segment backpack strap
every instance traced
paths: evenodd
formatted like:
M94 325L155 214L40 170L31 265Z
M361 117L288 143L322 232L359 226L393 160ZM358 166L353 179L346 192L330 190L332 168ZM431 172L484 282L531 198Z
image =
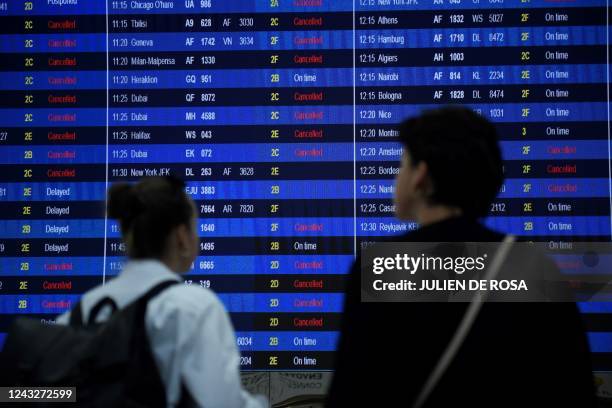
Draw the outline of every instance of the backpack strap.
M155 285L137 300L146 303L161 292L170 286L175 284L179 284L180 282L176 280L166 280L168 281L163 281Z
M110 297L106 296L99 301L94 305L90 311L89 316L87 320L87 325L95 324L98 316L102 309L107 306L110 306L111 310L111 315L117 311L118 307L115 301Z
M132 396L138 401L143 401L144 403L135 406L150 406L157 405L163 401L155 400L162 397L166 399L165 387L152 393L147 388L142 378L143 373L143 367L140 363L145 362L147 367L144 371L151 370L158 370L153 357L153 351L149 340L147 336L145 319L147 304L154 297L169 287L181 283L173 279L159 283L149 289L146 293L126 307L126 309L131 309L132 327L131 343L130 349L135 353L136 357L131 359L126 369L126 375L125 379L127 384L133 384L130 388L126 390L127 394Z
M73 308L70 313L69 323L68 324L73 327L78 327L83 326L83 322L81 306L81 302L79 300Z
M166 280L155 285L139 298L135 301L138 303L138 309L140 321L143 321L146 310L146 306L151 299L170 286L181 282L174 280ZM116 303L112 298L107 296L103 298L94 305L91 310L87 322L88 325L95 323L97 317L101 310L106 306L110 306L112 309L112 314L119 309ZM73 327L79 327L84 326L84 322L81 303L79 300L70 312L69 325Z
M149 301L154 297L169 287L181 282L174 280L166 280L168 281L163 281L155 285L151 288L143 295L137 299L134 303L136 304L136 312L137 320L136 320L139 324L142 323L144 328L144 320L146 311L146 307Z

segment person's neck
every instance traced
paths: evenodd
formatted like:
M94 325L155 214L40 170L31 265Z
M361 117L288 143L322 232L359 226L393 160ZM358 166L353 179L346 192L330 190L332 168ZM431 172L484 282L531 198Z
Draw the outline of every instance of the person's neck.
M424 226L462 215L462 212L460 208L438 205L434 206L427 206L422 208L416 215L416 219L418 223L422 226Z
M165 256L160 259L160 260L167 268L174 272L178 274L180 272L176 272L180 269L178 258L177 260L176 257L170 256Z

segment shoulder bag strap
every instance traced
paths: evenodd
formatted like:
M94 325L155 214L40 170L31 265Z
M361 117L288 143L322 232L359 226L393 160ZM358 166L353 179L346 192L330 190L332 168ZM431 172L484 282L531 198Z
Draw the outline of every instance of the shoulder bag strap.
M479 312L486 297L486 292L477 292L473 298L464 315L457 329L448 345L430 374L413 405L413 408L421 408L431 394L434 389L454 358L470 330ZM490 266L485 274L484 279L488 280L492 279L497 275L503 264L511 248L512 244L515 240L515 236L511 235L506 235L501 245L496 252Z

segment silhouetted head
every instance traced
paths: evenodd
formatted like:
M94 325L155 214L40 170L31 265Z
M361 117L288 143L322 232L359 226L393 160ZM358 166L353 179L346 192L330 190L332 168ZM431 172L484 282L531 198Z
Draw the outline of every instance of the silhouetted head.
M497 195L503 182L503 166L496 130L493 124L468 108L456 106L449 106L427 111L416 117L405 120L399 127L399 136L404 148L400 172L396 179L395 202L397 216L402 219L415 219L422 210L436 206L451 209L456 213L475 218L486 215L491 203Z
M185 192L185 186L182 181L174 177L147 177L135 184L121 183L115 184L109 189L107 207L108 216L118 220L127 249L128 256L133 259L157 259L166 263L169 267L177 272L187 271L198 253L199 245L197 234L195 205L191 199Z

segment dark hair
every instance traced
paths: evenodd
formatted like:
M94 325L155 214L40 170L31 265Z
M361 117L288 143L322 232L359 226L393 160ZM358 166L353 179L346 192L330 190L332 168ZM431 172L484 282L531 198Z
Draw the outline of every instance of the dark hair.
M131 258L161 258L165 251L168 237L172 230L183 223L191 229L191 219L193 215L193 209L189 198L184 190L185 184L177 178L170 176L168 177L150 177L144 178L136 184L120 183L114 185L109 189L107 207L108 216L118 220L127 246L128 254Z
M458 206L466 216L479 217L487 214L490 203L495 199L503 182L502 158L496 130L493 124L480 115L467 108L458 106L448 106L437 109L425 111L419 116L406 120L399 125L399 138L411 157L413 165L423 161L427 164L434 190L429 198L432 203Z

